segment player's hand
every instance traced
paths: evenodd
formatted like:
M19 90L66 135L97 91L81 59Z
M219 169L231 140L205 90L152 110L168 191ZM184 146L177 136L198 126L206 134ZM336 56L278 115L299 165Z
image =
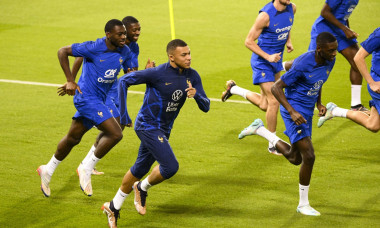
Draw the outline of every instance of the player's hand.
M70 97L71 96L75 95L76 90L78 90L79 93L82 94L80 87L76 84L78 83L72 82L67 82L66 84L65 82L66 88L66 95L67 93Z
M372 91L377 92L375 93L380 93L380 81L374 81L373 83L369 83L369 85Z
M187 96L188 98L192 98L194 97L196 93L196 89L192 87L192 86L191 82L188 81L187 83L189 87L185 90L187 92Z
M133 127L133 123L131 122L126 125L124 126L129 128Z
M66 84L68 83L65 83L65 84L58 88L57 87L57 92L59 96L63 96L67 94L66 91Z
M289 53L293 51L294 49L292 43L288 43L290 44L286 43L287 51Z
M156 66L156 65L155 61L151 61L148 57L148 59L145 69L152 68Z
M276 53L268 56L267 61L272 62L273 62L277 63L281 58L281 54L282 52L278 53Z
M325 115L327 110L325 106L321 104L317 104L317 108L319 111L318 117L319 116L320 117Z
M346 29L344 31L345 35L347 39L353 39L358 37L359 35L355 32L349 28L347 26Z
M292 119L296 124L296 125L300 125L308 122L306 120L299 112L295 111L290 114Z

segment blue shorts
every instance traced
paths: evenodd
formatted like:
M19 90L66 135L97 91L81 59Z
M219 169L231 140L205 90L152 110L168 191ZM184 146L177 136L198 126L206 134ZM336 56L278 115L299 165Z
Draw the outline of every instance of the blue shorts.
M283 69L282 64L282 58L279 62L275 63L271 63L253 53L251 59L251 65L253 73L252 77L253 79L253 84L256 85L267 82L274 82L275 80L275 75Z
M77 111L73 117L73 119L77 120L81 120L84 125L88 129L92 128L95 124L96 127L106 120L107 120L114 117L113 116L109 109L99 98L95 97L88 97L85 99L78 99L74 98L74 104L77 110Z
M105 104L110 110L110 111L114 118L120 117L120 115L118 103L116 103L116 99L110 96L107 96Z
M338 28L333 30L332 28L327 25L323 23L318 23L317 25L313 25L311 33L311 41L309 45L308 51L316 50L316 39L319 33L324 32L329 32L335 36L337 40L338 44L338 52L340 52L345 49L357 43L357 39L347 39L343 31L339 29Z
M177 171L179 166L176 158L168 141L169 135L158 129L153 130L137 130L136 133L141 141L137 159L133 166L130 168L131 172L135 177L140 179L146 175L149 171L154 162L157 161L160 165L160 172L162 176L166 179L168 179L174 175Z
M307 124L296 125L296 124L292 119L288 112L282 111L280 112L285 125L286 129L284 132L289 138L289 139L292 145L293 144L298 141L306 137L311 137L312 131L312 117L314 116L306 116L302 114L305 119L307 120Z

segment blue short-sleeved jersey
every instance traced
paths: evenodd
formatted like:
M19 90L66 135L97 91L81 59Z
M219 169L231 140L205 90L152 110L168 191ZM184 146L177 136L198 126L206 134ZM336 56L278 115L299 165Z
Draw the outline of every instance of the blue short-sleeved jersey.
M125 69L123 66L123 68L126 72L126 69L130 68L130 69L134 68L138 68L139 64L138 66L139 47L137 43L138 42L131 42L128 46L131 52L130 55L130 62L129 60ZM107 105L119 107L118 90L117 91L118 85L118 79L114 84L111 89L107 95ZM114 116L117 117L119 116L116 112Z
M192 86L196 89L196 93L194 97L200 109L206 113L210 107L210 101L205 94L199 74L193 68L186 69L180 74L178 68L173 68L169 62L156 67L140 71L130 72L119 79L119 94L121 121L121 124L125 125L131 122L126 107L127 90L130 85L146 84L146 89L143 104L136 118L135 125L135 130L145 130L160 129L167 133L169 133L178 114L186 99L186 90L188 87L188 82L191 82Z
M335 59L332 61L328 61L323 65L319 65L315 60L315 51L311 51L306 53L295 59L291 69L282 76L281 79L287 86L285 89L285 95L288 101L293 108L304 116L313 115L315 105L319 96L319 92L322 86L326 81L335 63ZM287 112L287 110L281 105L281 112Z
M370 54L372 54L372 58L371 75L374 81L380 81L380 27L379 27L363 42L361 44L364 49ZM376 105L375 106L379 113L380 113L380 94L375 92L367 85L367 88L369 93L373 99L371 102L372 102L370 106Z
M270 2L261 9L260 12L265 12L269 15L270 21L269 26L263 29L258 39L258 45L265 53L272 54L282 52L281 56L282 56L284 48L294 21L294 15L293 8L292 4L288 5L284 11L277 11L272 2ZM256 61L259 61L269 63L269 62L256 54L252 52L251 64L255 64Z
M122 66L127 68L130 63L131 57L130 49L127 46L119 47L115 50L109 50L106 45L105 41L105 37L93 41L89 41L82 43L76 43L71 45L73 56L78 57L83 57L84 60L82 73L77 84L81 87L82 95L77 91L73 101L84 99L89 99L89 97L95 97L105 102L106 97L113 84L117 80L117 76Z

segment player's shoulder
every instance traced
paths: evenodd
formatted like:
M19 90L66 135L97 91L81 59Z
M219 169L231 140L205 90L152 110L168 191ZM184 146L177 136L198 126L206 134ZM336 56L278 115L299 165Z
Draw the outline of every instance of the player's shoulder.
M302 71L306 71L311 68L310 67L315 65L315 51L310 51L301 55L294 60L293 67L295 70Z
M137 53L139 52L139 46L137 42L131 42L128 46L132 52Z

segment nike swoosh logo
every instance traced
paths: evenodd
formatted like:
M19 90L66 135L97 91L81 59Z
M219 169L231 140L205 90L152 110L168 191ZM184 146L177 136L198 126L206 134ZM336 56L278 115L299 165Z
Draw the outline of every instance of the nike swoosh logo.
M104 62L106 60L101 60L100 58L100 62Z
M313 77L315 75L309 75L309 77Z
M169 85L173 83L165 83L165 85Z
M278 24L274 24L274 26L276 26L280 23L276 23Z

